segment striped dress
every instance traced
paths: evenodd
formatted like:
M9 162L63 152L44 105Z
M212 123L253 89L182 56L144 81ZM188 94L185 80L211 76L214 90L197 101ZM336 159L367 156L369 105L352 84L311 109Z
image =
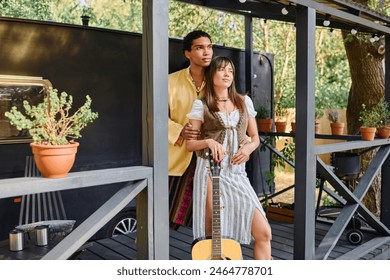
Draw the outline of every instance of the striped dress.
M252 221L255 208L259 209L261 213L265 216L264 211L255 192L252 187L245 171L245 163L238 165L228 165L230 159L227 154L221 164L220 179L220 190L221 194L220 198L221 212L221 237L235 240L242 244L248 244L252 241L251 230ZM209 166L208 161L198 156L194 178L193 201L193 227L194 239L205 239L205 215L206 197L207 181L209 174L207 167ZM195 100L191 112L186 116L190 119L199 120L203 121L203 117L204 109L201 100ZM228 115L219 111L225 126L236 126L239 120L239 110L235 110ZM254 110L252 100L247 96L245 96L245 102L249 117L255 117L256 113ZM237 130L227 130L227 133L232 133L233 143L233 151L235 154L238 150ZM228 135L226 135L223 145L226 151Z

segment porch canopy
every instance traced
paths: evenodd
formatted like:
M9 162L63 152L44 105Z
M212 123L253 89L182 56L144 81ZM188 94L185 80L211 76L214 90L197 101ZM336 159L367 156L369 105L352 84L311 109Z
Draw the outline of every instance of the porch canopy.
M377 221L365 208L361 200L378 171L382 166L382 186L390 185L390 177L386 175L390 170L390 163L386 159L389 153L390 143L386 140L376 140L370 144L356 141L351 145L320 147L314 145L315 75L315 26L322 26L325 18L330 17L330 28L350 30L354 29L360 32L385 36L385 42L390 46L390 19L366 7L347 0L294 0L290 1L254 0L181 0L179 1L244 15L246 24L246 84L247 90L251 88L252 67L250 58L253 50L252 41L252 17L291 22L296 23L296 120L297 124L295 137L296 149L296 158L301 159L295 163L295 204L294 259L325 259L339 238L348 221L356 210L364 212L368 219L373 221L374 227L385 236L390 236L390 206L383 203L381 221ZM161 219L167 221L167 187L165 181L161 186L161 178L167 177L167 142L163 139L167 138L167 116L168 34L168 0L143 0L143 105L144 123L143 127L145 143L143 152L145 165L154 166L154 181L160 185L155 184L154 197L160 199L155 201L155 257L159 259L168 259L168 224L156 222ZM347 221L335 222L335 226L316 250L315 245L315 191L317 166L327 171L321 162L317 162L317 155L321 153L360 148L371 146L382 146L380 156L376 161L376 167L369 172L370 176L364 177L365 187L359 194L350 192L330 174L328 178L340 186L339 192L343 192L351 206L349 210L344 212L344 217ZM382 188L382 202L390 200L390 189ZM386 51L386 68L390 69L390 53ZM390 87L386 87L385 99L390 102ZM390 71L386 71L385 78L386 84L390 84ZM284 7L289 11L286 15L281 12Z

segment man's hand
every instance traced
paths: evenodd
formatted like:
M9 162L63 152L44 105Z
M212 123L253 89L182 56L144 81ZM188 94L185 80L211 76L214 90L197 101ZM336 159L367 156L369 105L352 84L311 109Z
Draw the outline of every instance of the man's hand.
M199 138L200 134L200 130L193 129L192 125L190 123L186 123L186 124L183 128L180 135L185 139L188 140L197 140Z

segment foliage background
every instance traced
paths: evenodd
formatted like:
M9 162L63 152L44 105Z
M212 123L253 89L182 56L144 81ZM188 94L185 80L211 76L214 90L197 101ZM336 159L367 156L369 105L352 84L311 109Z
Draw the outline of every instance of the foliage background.
M22 0L0 1L0 16L6 16L81 25L80 15L90 15L90 26L140 33L142 32L142 0L42 0L38 1ZM280 102L283 107L295 108L295 29L293 24L255 18L253 22L254 51L274 54L275 103ZM329 32L330 28L317 28L316 45L317 53L316 90L316 106L321 109L330 108L346 108L349 88L351 83L348 65L341 35L339 31ZM169 36L173 38L181 38L194 29L202 29L210 33L215 44L244 49L245 45L244 18L243 16L210 9L199 6L169 0Z
M371 35L362 35L352 36L348 30L342 31L338 30L317 26L316 33L316 109L347 109L347 120L348 134L355 134L361 124L357 120L362 103L373 104L384 95L383 55L378 57L378 45L369 42ZM80 15L90 15L90 26L138 33L142 33L142 0L42 0L38 1L24 0L0 0L0 16L14 17L81 25ZM273 53L274 59L275 103L288 108L295 108L295 53L295 29L293 24L275 21L253 18L253 26L254 50L261 53ZM168 28L169 36L173 38L181 38L194 29L202 29L211 35L215 44L244 49L244 20L243 16L169 0L169 24ZM380 194L380 182L377 177L364 201L374 213L379 214ZM368 7L374 11L390 16L390 0L353 0L359 4ZM368 163L374 154L368 152L362 163ZM347 99L350 94L355 98Z

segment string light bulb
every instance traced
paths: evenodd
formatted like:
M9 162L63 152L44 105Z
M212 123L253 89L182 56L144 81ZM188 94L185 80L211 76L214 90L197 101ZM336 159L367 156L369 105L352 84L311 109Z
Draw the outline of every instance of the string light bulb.
M239 0L240 3L245 3L247 1L245 0Z
M264 19L264 27L267 26L267 19Z
M289 12L286 7L283 7L281 11L281 12L283 15L287 15Z
M330 24L330 15L326 14L325 19L323 22L323 26L328 27Z
M328 32L329 36L333 36L333 30L334 32L333 28L330 28Z
M375 33L374 39L375 41L379 41L380 39L380 37L376 34Z
M351 34L354 35L358 34L357 33L357 30L354 28L351 29Z
M371 43L374 43L375 41L375 36L373 33L370 39L369 39Z

